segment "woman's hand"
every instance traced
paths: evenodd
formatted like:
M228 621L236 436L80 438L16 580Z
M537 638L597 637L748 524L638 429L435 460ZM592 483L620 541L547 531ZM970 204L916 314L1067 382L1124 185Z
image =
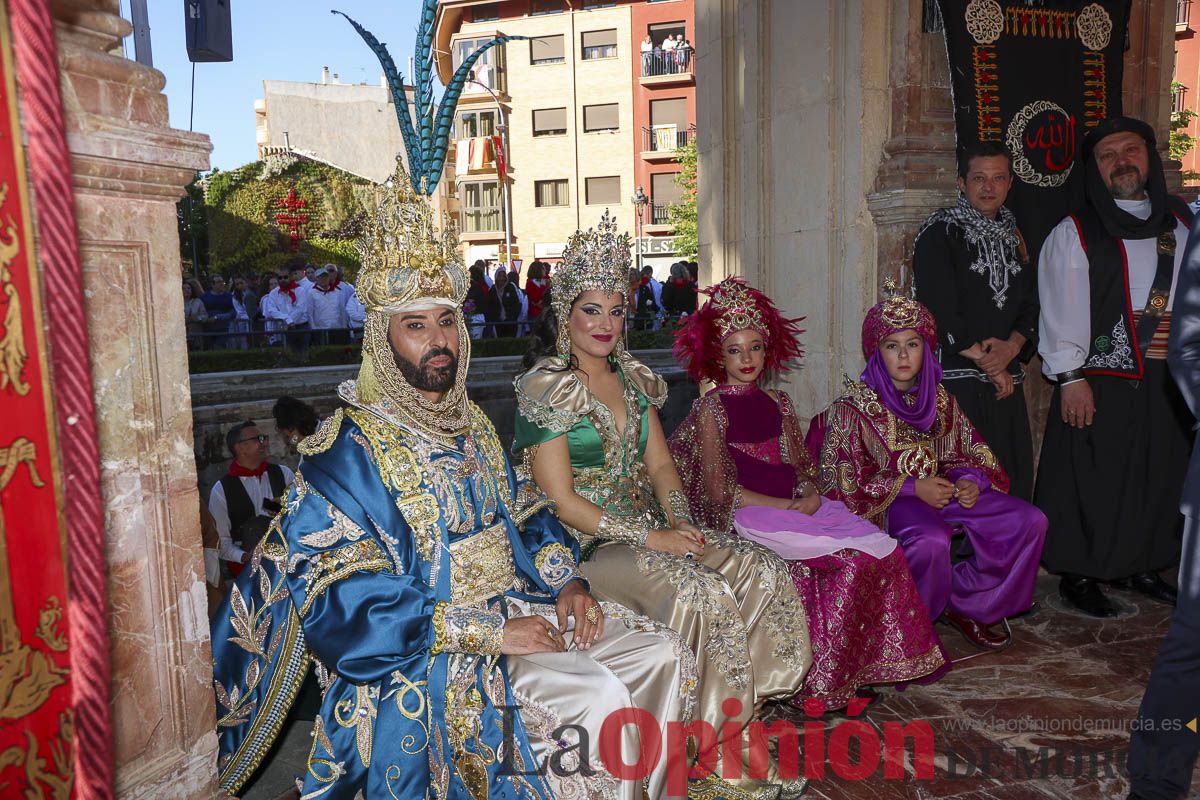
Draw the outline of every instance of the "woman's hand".
M955 498L963 509L969 509L974 506L978 499L980 494L980 488L978 484L967 478L961 478L955 484L956 489L955 494Z
M688 526L692 530L668 529L654 529L649 532L645 545L651 549L686 558L690 553L694 557L702 556L704 551L704 540L701 534L692 526Z
M916 480L915 491L917 496L929 505L938 509L944 508L955 495L955 487L949 481L939 477L931 477Z
M786 508L810 516L816 512L820 506L820 495L813 494L806 497L798 498L788 501Z

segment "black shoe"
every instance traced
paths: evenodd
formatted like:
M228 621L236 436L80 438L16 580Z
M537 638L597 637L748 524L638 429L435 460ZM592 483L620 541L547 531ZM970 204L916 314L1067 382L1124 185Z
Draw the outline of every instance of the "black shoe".
M1059 589L1060 596L1069 605L1090 616L1101 618L1107 618L1116 617L1119 613L1118 608L1101 590L1096 580L1076 575L1063 575L1060 580Z
M1156 572L1143 572L1114 582L1113 585L1119 588L1131 590L1147 596L1159 602L1173 606L1177 603L1177 590L1161 578Z

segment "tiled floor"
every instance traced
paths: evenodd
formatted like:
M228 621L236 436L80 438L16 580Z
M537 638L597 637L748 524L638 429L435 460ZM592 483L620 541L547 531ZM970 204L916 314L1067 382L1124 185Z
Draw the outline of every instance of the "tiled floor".
M934 685L911 687L905 691L883 690L881 701L869 709L863 719L885 737L889 727L922 719L931 726L934 741L933 780L914 780L910 755L906 780L885 780L882 767L863 780L847 780L827 759L825 779L813 779L805 796L822 800L927 800L947 798L962 800L1107 800L1125 797L1129 785L1121 775L1129 733L1170 609L1122 592L1114 595L1139 609L1134 616L1109 622L1070 615L1054 607L1055 579L1044 576L1039 580L1035 612L1013 623L1015 644L1004 653L983 655L958 666ZM288 790L293 775L303 771L311 725L293 725L275 760L245 796L249 800L274 800ZM976 652L952 629L938 627L954 658ZM798 710L776 705L769 716L801 724L810 720ZM848 720L823 718L826 740L832 742L832 729ZM1200 772L1193 789L1200 797Z

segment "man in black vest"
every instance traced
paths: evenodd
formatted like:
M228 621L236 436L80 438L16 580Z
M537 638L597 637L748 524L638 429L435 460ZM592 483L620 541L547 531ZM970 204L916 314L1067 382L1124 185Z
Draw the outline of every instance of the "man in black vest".
M1040 254L1038 274L1041 305L1039 348L1045 375L1055 384L1038 473L1035 501L1047 515L1050 525L1044 551L1044 566L1061 575L1060 594L1067 603L1094 617L1114 617L1119 610L1100 588L1101 581L1139 592L1164 603L1174 603L1176 591L1158 575L1179 559L1181 523L1179 505L1194 421L1169 375L1165 362L1175 279L1178 274L1192 216L1184 202L1168 194L1152 128L1137 119L1118 117L1107 119L1087 134L1083 148L1087 204L1062 222L1047 237Z
M269 435L261 433L253 421L246 421L232 427L226 435L227 447L233 458L228 473L213 486L209 500L209 510L215 521L219 539L219 555L227 563L235 576L249 560L254 547L265 533L270 521L280 509L279 500L294 477L292 471L285 466L266 463Z

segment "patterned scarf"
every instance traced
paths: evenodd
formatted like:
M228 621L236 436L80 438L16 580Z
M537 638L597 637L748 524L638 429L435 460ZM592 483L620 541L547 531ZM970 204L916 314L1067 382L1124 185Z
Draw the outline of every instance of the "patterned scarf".
M965 196L960 192L956 207L940 209L928 218L922 228L921 233L935 224L956 225L962 230L965 242L976 258L970 267L971 271L987 277L989 287L993 293L993 300L998 310L1005 307L1011 278L1022 270L1021 239L1017 230L1015 216L1007 207L1001 206L996 219L989 219L972 207Z

